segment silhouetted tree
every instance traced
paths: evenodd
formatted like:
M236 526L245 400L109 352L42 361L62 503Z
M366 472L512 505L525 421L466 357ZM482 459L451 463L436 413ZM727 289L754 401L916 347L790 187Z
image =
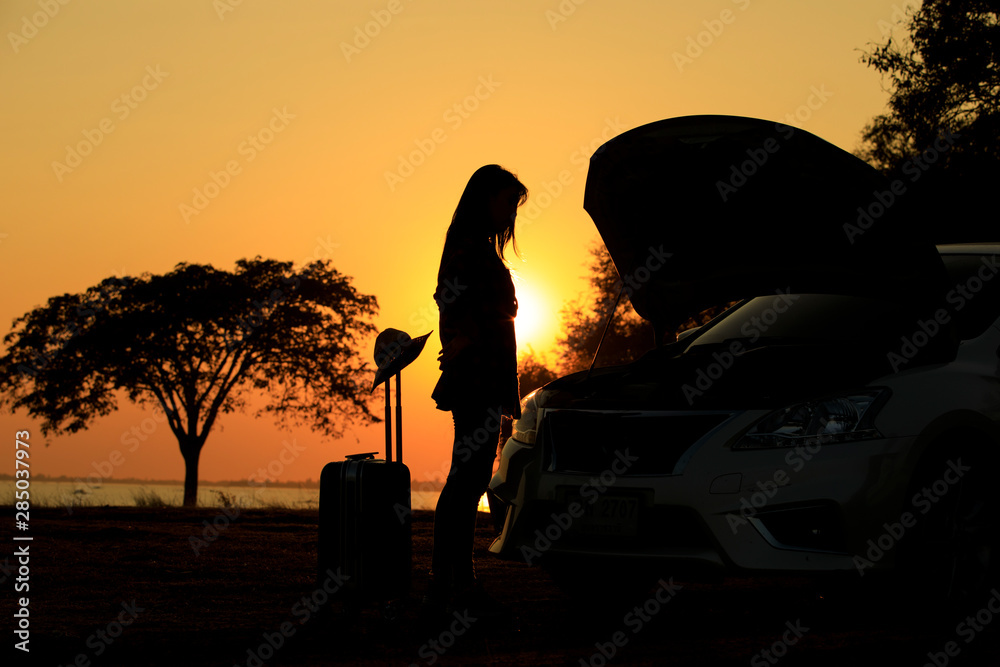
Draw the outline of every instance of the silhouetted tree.
M220 271L209 265L179 264L169 274L107 279L81 293L60 295L17 319L4 341L8 350L0 359L0 404L42 419L42 432L76 432L116 409L122 392L133 404L161 406L185 460L184 506L196 505L199 454L219 415L245 409L250 396L262 395L271 399L257 414L270 414L279 423L305 424L327 435L340 436L346 423L378 421L368 409L369 370L356 351L361 340L375 331L369 320L377 311L376 297L359 293L326 261L314 262L295 272L291 263L258 258L238 261L234 272Z
M920 191L913 208L926 213L924 206L954 214L956 205L964 205L966 213L978 210L982 202L989 202L1000 167L997 138L1000 134L1000 7L995 0L925 0L920 8L910 13L903 24L908 36L900 41L891 37L862 55L862 61L888 78L889 99L887 111L875 117L864 129L859 155L878 168L900 179L901 184Z
M569 303L561 312L562 330L558 343L562 358L559 368L562 373L584 370L590 366L605 327L608 314L622 286L622 281L604 244L598 241L593 243L590 249L592 258L589 267L591 289L578 299ZM615 316L601 347L597 365L604 366L629 363L655 346L654 330L651 324L639 316L631 305L627 291L622 294L615 312ZM664 342L672 341L676 333L705 324L737 302L729 302L693 314L673 332L665 332Z
M590 289L588 293L567 304L561 311L562 332L558 342L563 355L558 367L564 374L589 368L603 332L608 314L618 295L622 282L603 242L594 242L590 247L591 259L589 266ZM627 294L622 294L615 313L614 319L601 347L599 366L627 363L653 347L654 335L652 326L638 315L632 307Z
M556 379L557 375L549 366L545 357L538 354L529 346L527 350L518 360L518 373L520 397L523 397L532 391Z

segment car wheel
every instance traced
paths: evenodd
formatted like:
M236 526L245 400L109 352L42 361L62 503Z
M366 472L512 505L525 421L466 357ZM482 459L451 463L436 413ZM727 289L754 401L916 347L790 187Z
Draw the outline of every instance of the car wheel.
M907 497L912 504L915 523L901 541L897 565L899 584L907 587L911 597L938 609L964 608L986 598L998 579L998 519L1000 515L1000 501L994 480L998 458L995 443L984 443L971 448L963 441L960 447L938 448L918 469Z

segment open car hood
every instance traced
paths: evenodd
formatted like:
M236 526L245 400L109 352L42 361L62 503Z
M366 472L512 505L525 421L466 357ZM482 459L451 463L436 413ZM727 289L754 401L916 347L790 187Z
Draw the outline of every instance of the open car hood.
M608 249L636 312L654 324L659 336L705 308L743 298L776 292L859 294L912 302L918 306L943 294L947 279L940 257L913 217L903 214L906 193L894 193L889 182L867 163L803 130L765 120L728 116L690 116L659 121L630 130L605 143L591 158L584 203Z

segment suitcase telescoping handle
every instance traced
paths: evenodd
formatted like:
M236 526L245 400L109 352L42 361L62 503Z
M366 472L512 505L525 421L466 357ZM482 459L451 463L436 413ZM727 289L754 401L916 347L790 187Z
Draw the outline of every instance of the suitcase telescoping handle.
M386 462L392 462L392 415L390 391L391 376L395 374L396 382L396 457L398 462L402 464L402 419L401 396L401 370L414 361L423 349L425 343L431 332L413 339L404 331L388 328L378 334L375 342L374 357L378 367L376 371L372 387L372 392L378 384L385 383L385 414Z
M396 374L396 458L399 463L402 463L402 419L401 396L401 371ZM385 384L388 386L388 382Z
M385 428L386 450L386 462L393 462L392 449L392 412L390 392L390 385L391 379L384 382L385 392ZM395 376L396 386L396 403L395 407L396 419L396 458L398 462L402 463L402 419L401 396L401 372L397 372Z

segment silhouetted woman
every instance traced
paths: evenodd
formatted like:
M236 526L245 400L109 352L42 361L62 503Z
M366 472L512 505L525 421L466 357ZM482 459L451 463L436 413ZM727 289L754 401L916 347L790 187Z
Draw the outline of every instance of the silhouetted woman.
M527 190L513 174L497 165L487 165L477 170L470 179L460 199L447 232L435 296L440 312L439 331L443 348L439 356L442 374L432 394L439 409L452 412L455 428L451 468L437 505L434 524L431 601L472 606L486 599L476 581L473 559L473 542L478 503L489 484L498 443L502 415L520 417L514 322L517 310L515 291L503 254L509 243L517 253L514 233L517 208L527 200Z

